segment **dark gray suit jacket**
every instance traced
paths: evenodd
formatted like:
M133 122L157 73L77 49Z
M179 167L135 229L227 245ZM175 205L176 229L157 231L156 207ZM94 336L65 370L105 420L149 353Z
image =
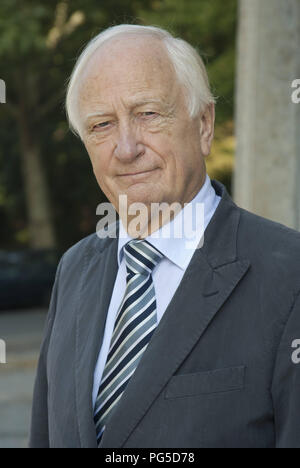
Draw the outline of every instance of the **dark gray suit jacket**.
M219 182L212 181L214 188L222 199L205 232L204 246L196 251L182 281L155 332L104 433L101 446L111 448L202 448L228 447L245 448L300 447L300 365L293 357L295 341L300 338L300 234L281 225L257 216L237 207ZM107 312L117 272L117 239L99 239L95 234L81 241L65 253L58 269L39 362L34 394L30 442L30 447L96 447L92 400L93 375L103 336Z

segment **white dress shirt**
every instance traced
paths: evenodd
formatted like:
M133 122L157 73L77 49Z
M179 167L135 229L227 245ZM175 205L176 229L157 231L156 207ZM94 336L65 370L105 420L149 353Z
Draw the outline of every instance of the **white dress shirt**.
M213 215L221 199L215 192L208 175L206 175L205 183L192 201L183 208L182 212L169 223L164 225L160 230L145 239L159 250L164 256L152 273L153 281L155 289L157 309L157 322L159 322L176 291L207 226ZM123 251L124 245L132 239L128 234L120 219L120 226L118 244L118 263L119 267L107 315L103 341L94 373L93 400L93 408L95 403L108 353L116 315L124 296L126 287L126 269ZM182 219L185 226L189 224L190 220L193 224L193 229L188 230L182 229L182 235L180 239L177 234L182 226ZM195 209L196 205L204 207L202 219L194 220L197 218ZM191 233L195 234L191 241Z

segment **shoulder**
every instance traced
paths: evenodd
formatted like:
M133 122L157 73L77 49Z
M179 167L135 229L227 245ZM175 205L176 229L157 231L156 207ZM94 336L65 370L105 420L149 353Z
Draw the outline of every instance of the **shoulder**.
M240 212L239 231L237 242L237 251L243 257L249 258L252 264L257 266L262 274L267 275L271 278L276 278L280 281L284 282L288 281L293 290L300 290L300 233L281 224L251 213L244 209L238 208Z
M240 221L239 226L241 241L243 243L250 241L248 247L258 248L263 246L267 251L271 251L278 254L282 253L289 254L295 253L295 250L300 251L300 232L297 231L277 222L273 221L250 212L242 208L238 208L240 212Z
M78 265L83 263L87 257L96 256L101 253L112 244L112 242L116 241L118 237L118 233L119 223L117 222L110 225L109 236L107 231L103 231L92 234L82 239L78 242L69 248L63 255L61 259L62 264L64 269L72 267L72 269Z

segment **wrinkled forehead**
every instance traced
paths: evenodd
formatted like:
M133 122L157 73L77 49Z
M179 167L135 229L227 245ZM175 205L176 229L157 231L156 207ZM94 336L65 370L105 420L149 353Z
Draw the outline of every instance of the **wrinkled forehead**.
M178 84L173 65L169 57L163 42L156 38L149 36L142 37L134 35L129 35L115 38L105 43L91 56L81 77L81 81L79 91L79 99L81 103L91 99L96 95L98 96L113 92L125 93L145 90L151 90L165 94L171 94L176 83Z

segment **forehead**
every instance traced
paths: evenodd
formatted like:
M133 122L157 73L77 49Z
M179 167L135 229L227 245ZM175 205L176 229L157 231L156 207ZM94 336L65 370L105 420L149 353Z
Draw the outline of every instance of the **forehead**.
M178 85L175 75L173 66L161 41L148 37L130 37L116 38L96 51L90 59L81 79L79 97L80 107L95 106L102 103L106 103L116 97L127 100L155 97L164 100L173 99L175 89Z

